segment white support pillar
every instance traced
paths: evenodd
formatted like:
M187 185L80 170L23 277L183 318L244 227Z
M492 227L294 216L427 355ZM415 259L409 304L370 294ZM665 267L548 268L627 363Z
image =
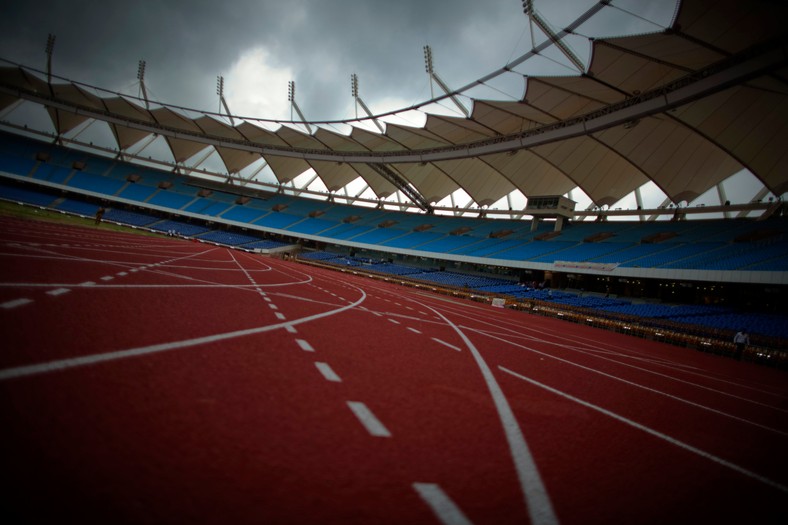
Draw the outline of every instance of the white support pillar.
M724 187L722 181L716 185L716 187L720 205L725 205L728 201ZM726 219L730 218L730 211L724 211L723 214Z
M640 187L639 187L635 189L635 194L637 209L642 211L643 207L643 201ZM638 219L642 222L643 222L647 219L646 218L644 214L640 214Z
M760 201L769 194L769 190L764 186L752 199L752 201ZM736 218L741 218L745 217L749 213L747 210L743 210L738 213Z
M666 198L660 205L659 208L663 208L671 203L670 198ZM649 222L657 221L655 220L660 216L656 214L652 214L648 219Z

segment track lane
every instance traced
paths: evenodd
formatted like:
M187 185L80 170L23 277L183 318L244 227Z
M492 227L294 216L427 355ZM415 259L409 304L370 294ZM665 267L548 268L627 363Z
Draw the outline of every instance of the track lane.
M487 363L531 449L560 523L627 521L695 521L703 515L747 517L747 503L758 506L748 516L767 520L779 502L763 484L502 370L501 366L610 410L619 410L634 420L641 405L652 408L654 425L691 427L692 434L705 425L711 441L724 425L646 393L631 394L631 387L561 361L516 347L518 343L593 369L671 391L724 408L783 422L782 416L767 416L786 399L783 372L745 366L741 377L735 364L686 350L396 286L234 251L230 258L213 255L134 272L141 283L170 285L183 310L208 310L223 327L225 315L270 327L225 339L198 343L181 351L156 353L0 383L0 412L14 430L10 440L17 452L11 471L21 486L52 492L70 515L85 513L68 495L89 494L93 516L125 516L134 521L225 516L236 522L383 522L435 523L438 518L423 494L442 494L472 523L527 523L529 510L495 405L466 342L451 325L459 328ZM767 443L758 432L733 422L727 429L732 456L760 469L770 458L755 445ZM362 403L389 432L391 437L374 436L349 407L349 402ZM194 300L220 291L230 297L209 305ZM336 311L335 315L299 321L298 314ZM37 302L1 313L0 319L41 305ZM209 329L208 319L200 317L195 329ZM318 364L325 365L340 381L330 380ZM714 392L729 388L744 400ZM749 452L742 449L741 438L754 442ZM112 293L111 283L91 292ZM54 303L71 294L48 297ZM710 388L688 386L675 378ZM673 410L688 414L670 418Z

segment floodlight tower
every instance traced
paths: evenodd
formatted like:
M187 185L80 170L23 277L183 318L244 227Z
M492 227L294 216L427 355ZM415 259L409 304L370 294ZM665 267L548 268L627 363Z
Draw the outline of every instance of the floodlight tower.
M52 58L56 37L51 32L48 36L45 50L47 57L47 75L48 81L51 85L52 79Z
M217 94L220 100L220 112L223 105L232 126L235 126L233 118L223 94L224 86L224 80L223 76L217 76Z
M527 17L528 15L531 32L532 47L535 48L535 44L533 26L536 25L548 38L581 73L585 71L585 65L579 58L557 34L548 23L535 9L533 5L533 0L522 0L523 12Z
M137 79L139 80L140 85L140 89L142 93L145 104L147 109L150 109L150 105L144 80L145 74L146 64L146 60L139 60L138 65Z
M296 102L295 97L295 81L289 81L288 86L288 99L291 104L291 121L292 119L292 112L294 108L302 122L305 126L309 134L313 133L311 129L304 116Z
M358 119L358 106L360 105L365 112L372 120L381 133L384 133L384 129L377 119L373 118L373 116L371 112L364 102L360 97L358 91L358 77L355 73L351 75L351 89L352 95L355 101L356 117Z
M431 98L435 98L432 84L433 80L451 100L466 117L471 117L467 109L452 92L445 83L434 70L432 53L430 45L423 46L425 62L425 68L430 80Z

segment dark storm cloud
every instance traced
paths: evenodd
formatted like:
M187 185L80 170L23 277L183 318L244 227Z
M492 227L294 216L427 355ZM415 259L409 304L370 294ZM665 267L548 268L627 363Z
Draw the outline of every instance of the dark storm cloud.
M415 102L430 96L421 46L431 44L438 72L454 88L504 65L516 50L521 53L529 37L522 38L528 22L522 11L521 0L454 0L450 2L423 0L231 0L223 3L212 0L166 0L133 2L110 0L74 0L66 1L13 2L0 16L0 57L44 70L47 33L57 35L53 64L54 73L73 80L134 94L138 59L147 61L146 81L151 97L165 102L203 109L217 109L216 76L227 72L244 53L253 48L265 48L274 66L290 69L297 84L297 99L310 119L351 117L341 112L351 105L349 74L359 74L361 95L369 103L389 97ZM571 0L575 13L587 8L590 0ZM278 95L287 100L285 86Z

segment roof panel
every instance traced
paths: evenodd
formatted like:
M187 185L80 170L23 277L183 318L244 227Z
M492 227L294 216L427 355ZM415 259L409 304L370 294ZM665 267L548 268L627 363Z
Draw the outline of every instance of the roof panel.
M461 144L480 140L495 135L494 131L487 128L481 124L470 119L439 116L428 116L424 128L448 143L457 144Z
M301 159L277 156L265 155L264 158L277 179L280 183L284 184L288 183L312 167L307 162Z
M379 198L384 199L393 194L397 191L397 187L385 179L366 164L353 163L352 166L355 171L359 173L377 196Z
M501 198L515 189L513 184L488 164L478 159L465 159L461 160L443 161L434 164L460 186L480 205L490 205L496 202Z
M637 187L647 182L647 178L636 170L629 161L592 137L578 137L534 148L535 152L563 172L585 191L596 205L611 204L615 203ZM604 175L604 183L599 182Z
M332 192L338 191L346 185L359 177L359 173L355 170L351 164L339 162L311 161L309 163L324 183L328 190Z
M54 96L75 105L88 108L95 110L103 110L104 107L100 98L87 92L73 84L52 84L51 88ZM85 116L77 114L75 112L58 108L48 107L48 111L58 134L63 134L67 133L90 119Z
M265 147L298 148L313 151L374 151L431 201L443 198L461 186L476 199L486 202L513 185L528 195L565 193L569 181L576 183L598 203L610 200L650 178L671 197L699 194L744 165L776 192L788 187L785 145L788 141L788 87L785 68L748 81L747 85L698 100L664 114L657 114L581 139L565 139L558 132L545 135L558 142L511 154L498 154L483 158L398 165L399 156L386 157L385 152L432 149L483 140L495 145L495 135L516 134L584 114L663 86L668 82L768 38L786 34L783 28L788 2L722 0L684 0L673 28L660 33L595 40L587 75L572 77L528 77L523 101L474 101L472 119L429 115L424 129L387 123L385 136L355 127L349 137L318 127L314 135L286 125L272 132L245 121L234 128L210 117L191 119L165 107L149 111L120 97L101 100L70 84L51 87L34 74L20 68L0 68L0 82L11 94L0 97L0 106L13 103L16 93L36 101L35 93L41 93L59 132L72 130L86 119L61 106L105 108L113 121L128 119L128 124L109 124L122 151L156 132L166 136L173 129L189 132L167 140L177 161L182 162L207 146L190 139L189 133L206 134L215 140L245 140ZM361 174L379 196L389 193L392 185L363 164L351 166L322 161L317 167L327 186L335 189ZM304 160L266 156L278 180L286 183L310 167ZM243 169L255 155L236 151L230 141L216 148L229 171ZM157 123L166 129L143 131L136 129L140 123ZM609 109L620 119L628 107ZM61 104L47 104L51 90Z
M108 112L121 115L131 120L147 122L153 122L153 118L146 109L139 106L121 97L103 98L103 103ZM145 131L126 126L110 123L110 127L121 151L125 151L142 140L152 135L150 132Z
M785 21L788 16L788 3L780 1L752 1L744 2L737 0L686 0L681 3L675 26L683 33L700 42L705 42L727 53L739 52L756 43L784 34L785 30Z
M620 45L622 38L609 43L603 40L595 41L592 60L589 66L589 72L595 79L616 87L619 90L628 95L649 91L687 74L686 70L680 69L667 63L654 61L648 57L640 55Z
M263 145L278 146L286 147L288 144L275 133L270 131L246 122L241 122L235 129L247 140L251 142Z
M368 150L373 151L399 151L403 149L401 144L398 143L388 136L372 132L356 127L354 127L351 133L351 138Z
M276 135L286 144L297 148L320 149L325 149L319 141L311 135L287 126L283 126L276 131Z
M758 177L766 186L779 195L788 184L788 171L785 164L786 148L788 141L788 98L783 93L742 86L733 88L677 109L674 113L677 119L702 133L727 153L739 160L744 165L739 167L746 167Z
M404 164L398 164L389 166L406 179L410 181L414 186L428 202L433 203L438 202L461 187L436 166L430 163L420 164L406 163Z
M420 128L402 126L393 124L387 125L387 135L407 149L425 149L443 146L448 144L445 140L427 130Z
M484 156L483 160L491 166L505 175L526 197L556 195L563 195L575 187L576 183L570 179L566 175L535 152L530 150L519 150L521 151Z

